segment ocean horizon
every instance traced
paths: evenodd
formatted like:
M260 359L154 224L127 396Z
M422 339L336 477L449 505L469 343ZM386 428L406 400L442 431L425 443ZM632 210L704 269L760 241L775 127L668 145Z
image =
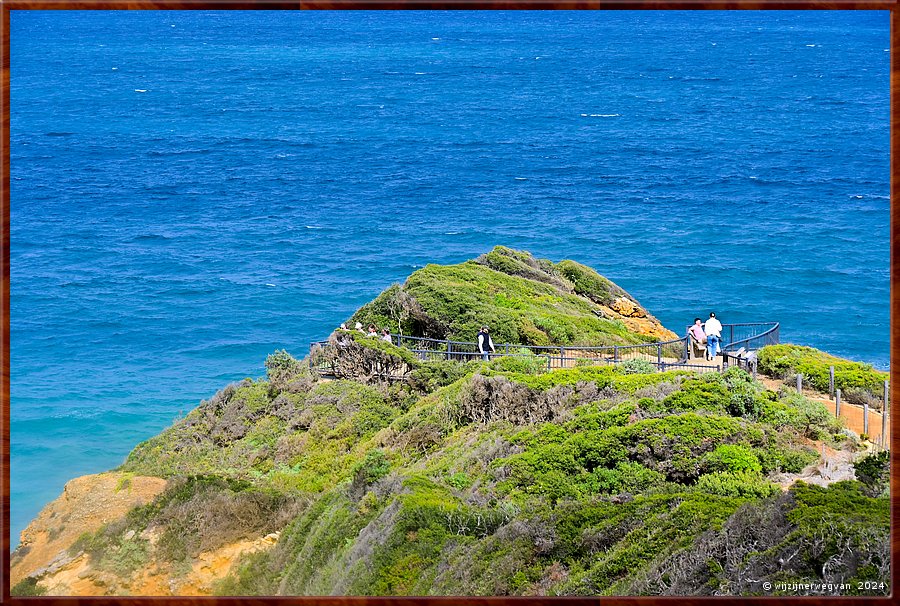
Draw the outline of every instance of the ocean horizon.
M511 12L15 11L11 12L11 347L11 543L14 548L24 527L70 478L117 467L136 444L154 435L230 382L263 375L265 355L284 348L298 358L380 291L429 263L459 263L501 244L556 261L566 258L585 263L624 288L667 327L680 334L693 318L714 311L724 323L779 321L782 339L889 369L889 13L885 11Z

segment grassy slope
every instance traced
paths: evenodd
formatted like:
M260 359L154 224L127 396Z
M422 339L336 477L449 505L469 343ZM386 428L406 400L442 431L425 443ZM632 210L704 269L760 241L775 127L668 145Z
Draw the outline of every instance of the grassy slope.
M471 364L466 375L457 379L438 363L419 368L419 384L444 385L425 395L406 387L369 387L349 380L307 385L301 370L295 378L247 383L221 393L173 427L135 449L122 469L136 473L213 478L202 485L223 483L218 501L195 487L175 499L201 520L213 501L219 508L255 493L252 501L286 526L276 548L244 558L237 572L217 588L223 594L486 594L654 592L650 574L682 559L710 532L723 532L747 503L763 509L782 496L766 477L777 471L797 471L817 457L802 441L805 436L835 443L847 440L823 407L797 396L769 393L739 370L698 378L675 373L624 375L611 368L585 368L534 374L504 371L499 361L490 365ZM180 525L181 544L154 552L145 545L130 565L167 558L184 567L200 546L217 544L211 530ZM845 523L845 535L858 544L873 532L887 537L888 519L880 500L852 491L871 515ZM126 531L174 523L162 513L170 496L137 523L117 526L92 542L94 551L120 550ZM694 590L702 593L730 584L723 555L721 572L692 572L706 580ZM801 547L815 534L816 514L807 512L803 522L787 522ZM824 520L832 497L846 500L847 491L825 490L813 497L825 501ZM796 570L796 578L817 579L814 569ZM252 530L270 530L274 523L256 522ZM798 500L781 508L792 512Z
M429 265L411 274L403 286L394 285L358 311L350 321L402 329L405 334L472 341L483 323L490 326L495 341L536 345L558 344L605 345L638 343L657 340L628 329L608 307L620 298L646 313L625 291L587 267L572 261L563 261L557 264L535 259L528 253L498 247L478 259L451 266Z

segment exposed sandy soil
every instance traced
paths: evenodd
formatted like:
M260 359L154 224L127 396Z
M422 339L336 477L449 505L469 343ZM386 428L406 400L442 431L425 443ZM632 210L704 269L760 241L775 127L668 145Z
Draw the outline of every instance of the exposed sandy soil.
M164 490L167 482L161 478L136 476L114 472L84 476L69 481L65 486L62 495L47 505L22 533L20 545L12 556L10 574L11 585L15 585L21 579L45 569L49 571L65 566L69 558L66 550L84 532L94 532L110 521L120 518L133 507L147 503Z
M241 555L270 547L276 543L280 533L274 533L261 538L236 542L212 551L201 553L194 562L190 570L176 575L168 566L151 566L139 572L134 578L124 579L92 568L89 555L81 554L39 580L39 585L47 590L47 596L97 596L120 595L163 596L207 596L212 594L214 582L226 576Z

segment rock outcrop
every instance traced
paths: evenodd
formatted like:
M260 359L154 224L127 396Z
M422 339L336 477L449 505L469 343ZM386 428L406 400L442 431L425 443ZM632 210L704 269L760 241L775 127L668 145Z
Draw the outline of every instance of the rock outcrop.
M62 495L47 505L22 533L20 543L11 560L10 578L12 586L27 576L38 576L57 572L77 566L83 559L69 554L67 550L82 534L95 532L107 523L120 518L135 506L148 503L165 489L167 482L162 478L141 476L125 473L108 472L100 474L78 477L66 483Z

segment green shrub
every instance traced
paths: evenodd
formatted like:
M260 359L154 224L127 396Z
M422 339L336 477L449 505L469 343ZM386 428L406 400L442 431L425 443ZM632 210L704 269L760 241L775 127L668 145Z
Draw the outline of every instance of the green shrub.
M625 375L614 366L587 366L572 368L557 369L538 375L528 375L523 373L507 372L503 373L509 380L526 385L531 388L545 391L555 387L568 385L573 386L581 382L595 383L600 388L609 387L625 393L633 393L640 389L661 383L673 380L677 377L689 374L682 371L671 371L663 373ZM490 372L484 374L489 376Z
M282 383L286 381L300 373L302 369L301 363L290 355L286 350L282 349L276 351L268 356L265 361L265 367L268 380L273 383Z
M465 472L457 472L447 478L447 483L455 489L460 491L469 487L472 483L472 479Z
M573 284L575 292L590 299L595 302L608 305L618 297L626 294L623 290L591 268L571 260L563 260L556 264L555 269Z
M735 472L717 472L703 475L698 479L696 487L698 491L722 496L752 498L762 498L770 496L779 491L778 487L764 479L758 472L746 471L737 471Z
M252 413L259 412L265 409L270 403L269 394L269 383L266 381L257 381L245 380L235 391L231 400L234 403L242 403L246 410Z
M788 393L779 402L787 407L787 411L781 409L780 417L776 412L776 419L780 421L786 418L790 418L790 424L803 435L812 439L823 440L830 440L830 436L841 431L843 424L841 420L833 416L822 403L816 402L796 393ZM760 418L764 418L780 409L775 406L766 404Z
M368 399L363 401L358 412L354 414L351 421L354 432L359 437L366 437L387 426L399 415L399 411L380 400L372 399Z
M368 486L389 473L390 469L390 463L387 459L383 451L379 449L375 449L368 452L363 459L352 467L353 483L360 486Z
M618 367L623 374L650 374L658 372L656 366L646 360L640 359L630 359L618 365Z
M752 449L746 446L735 444L722 444L706 456L706 462L711 472L717 472L721 471L728 472L761 472L762 468L758 458Z
M781 472L792 473L800 473L805 467L818 460L819 456L815 451L808 447L791 447L784 445L770 444L765 447L755 451L761 465L763 473Z
M882 410L882 397L877 396L868 390L860 387L849 387L842 390L842 399L847 402L859 405L867 405L874 410Z
M679 412L698 410L706 410L718 413L725 413L731 402L731 395L723 381L719 377L712 375L684 379L681 384L680 389L662 400L662 409L666 411Z
M244 439L254 447L266 446L270 447L274 446L280 436L284 434L286 425L284 421L274 416L266 416L255 423L250 429Z
M490 362L490 368L497 371L534 375L541 374L548 371L548 361L546 357L535 355L530 349L522 348L512 355L500 357Z
M595 404L582 405L573 411L575 418L565 424L565 429L571 432L597 431L616 426L624 426L628 424L632 415L637 411L637 405L626 403L601 412Z
M666 479L664 474L635 462L620 462L614 468L598 467L592 471L596 484L591 484L592 492L616 494L625 492L633 494L639 494L650 488L663 485Z
M855 474L857 478L865 487L866 494L873 497L878 496L887 491L890 479L890 451L882 451L875 454L871 454L854 463Z
M479 361L471 361L463 363L453 360L435 360L421 363L408 377L413 387L422 392L428 393L449 385L474 372L480 365Z
M361 347L379 352L400 360L411 368L415 368L420 363L412 352L404 347L399 347L380 338L374 338L356 331L336 331L336 334L350 335L355 343Z
M38 578L29 576L20 581L10 589L10 596L24 597L41 596L46 595L47 591L44 587L37 585Z

